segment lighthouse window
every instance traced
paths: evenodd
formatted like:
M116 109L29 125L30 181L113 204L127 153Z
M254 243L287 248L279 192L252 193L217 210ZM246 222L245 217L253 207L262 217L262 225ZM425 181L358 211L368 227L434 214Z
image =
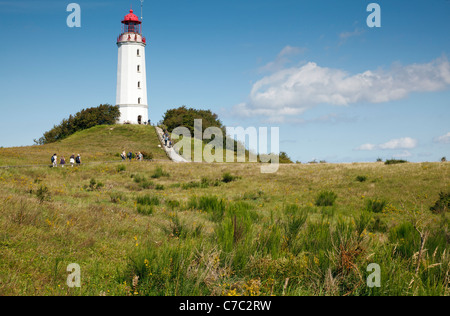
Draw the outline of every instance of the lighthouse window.
M137 52L137 56L140 56L140 50L138 48Z
M141 88L141 85L139 81L138 84L138 88Z
M141 98L138 98L138 104L141 104Z
M137 72L140 72L140 65L138 65L137 68Z

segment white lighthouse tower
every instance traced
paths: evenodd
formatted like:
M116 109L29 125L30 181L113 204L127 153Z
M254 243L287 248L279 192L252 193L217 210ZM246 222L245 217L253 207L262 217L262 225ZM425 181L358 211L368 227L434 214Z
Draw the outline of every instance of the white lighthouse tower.
M117 40L118 50L117 92L116 97L116 105L119 106L121 115L118 123L129 124L142 124L147 123L148 119L147 87L146 80L146 70L145 55L146 39L142 35L141 22L131 9L130 13L126 15L122 23L122 31Z

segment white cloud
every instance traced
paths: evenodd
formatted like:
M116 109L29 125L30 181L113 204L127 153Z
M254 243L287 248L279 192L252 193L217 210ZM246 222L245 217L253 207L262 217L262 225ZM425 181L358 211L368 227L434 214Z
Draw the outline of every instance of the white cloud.
M450 132L446 134L435 138L434 141L437 143L446 144L450 144Z
M429 63L423 64L414 64L405 66L395 65L388 70L369 70L362 73L352 75L345 71L340 69L321 67L312 61L300 67L293 67L285 69L280 69L271 74L264 77L254 84L250 93L248 102L242 103L234 107L234 114L241 116L260 116L277 117L289 115L299 115L311 108L321 104L327 104L339 106L347 106L357 103L380 103L403 99L407 97L414 92L429 92L442 90L450 88L450 64L446 58L439 58ZM283 59L283 54L287 53L292 49L286 48L277 57ZM268 63L267 68L276 68L275 64L270 67Z
M356 148L356 150L362 150L362 151L364 150L371 151L376 149L377 147L376 145L368 143L369 144L364 144Z
M409 137L405 137L407 138L394 139L380 145L379 146L380 149L411 149L416 147L418 142L416 140Z
M354 31L350 32L343 32L339 34L340 39L344 40L349 38L352 37L358 36L364 33L364 30L359 28L356 28Z
M287 45L287 46L283 48L274 61L270 62L263 66L259 68L259 72L261 73L268 72L273 72L281 70L286 64L290 62L289 58L287 57L292 56L302 53L306 50L304 48Z
M364 144L356 148L356 150L363 150L367 151L378 150L386 150L407 149L412 149L416 147L418 143L419 142L415 139L408 137L404 137L406 138L393 139L385 143L376 145L374 144L369 144L371 143Z

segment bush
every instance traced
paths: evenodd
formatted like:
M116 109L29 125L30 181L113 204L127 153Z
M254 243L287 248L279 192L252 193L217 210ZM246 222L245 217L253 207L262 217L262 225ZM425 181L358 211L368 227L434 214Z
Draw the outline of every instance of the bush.
M92 108L84 109L76 114L75 116L70 115L69 119L64 119L59 125L55 126L49 131L45 132L43 136L39 139L33 141L39 145L47 144L62 140L75 133L98 125L111 125L116 124L116 122L120 116L120 111L118 106L112 106L107 104Z
M142 205L138 204L136 208L138 213L142 215L152 215L154 212L154 206L152 205Z
M131 176L134 180L134 182L139 184L139 186L143 189L150 189L154 187L154 183L153 182L149 180L145 177L138 175L131 175Z
M366 204L366 211L372 212L375 213L381 213L387 204L386 201L382 200L374 199L376 200L371 199L367 199Z
M202 134L208 127L217 127L223 130L223 135L226 135L226 131L221 121L219 120L218 115L213 113L209 110L199 110L191 108L186 108L186 106L183 106L176 109L167 110L161 123L170 133L176 128L181 126L185 127L189 129L192 136L194 133L194 119L202 119Z
M151 177L155 179L162 177L169 177L170 175L170 174L164 171L161 166L158 166L154 172Z
M406 222L392 228L389 233L389 241L398 245L396 249L398 254L402 255L406 258L410 258L419 250L421 241L420 235L414 227L410 222Z
M332 191L324 191L320 192L316 199L315 204L317 206L332 206L337 198L337 194L336 194Z
M216 196L203 196L199 198L195 197L191 197L191 198L188 204L188 208L194 209L201 210L205 212L210 213L212 221L219 222L221 221L225 212L226 208L226 204L224 200L220 199Z
M141 153L143 157L144 160L153 160L154 156L153 153L144 151L141 151Z
M117 168L117 172L119 173L125 171L126 171L126 166L124 165L118 165Z
M155 205L160 205L160 201L158 197L154 196L146 195L142 196L141 196L136 199L137 204L144 205L154 206Z
M90 181L88 187L86 184L84 187L85 190L90 191L94 191L99 190L105 185L101 182L97 182L93 177Z
M406 163L408 162L405 160L389 159L391 160L386 160L385 163L385 165L397 164Z
M431 211L436 214L444 213L449 211L450 207L450 192L448 193L440 192L439 197L439 198L435 203L435 205L430 208Z
M227 172L222 175L222 182L227 183L229 183L236 180L237 179L239 178L236 176L234 176Z
M367 180L367 176L360 176L360 175L356 177L356 181L363 182L365 182Z
M39 200L40 203L42 203L45 201L49 201L51 196L50 192L47 186L44 185L43 187L42 184L36 192L36 195Z

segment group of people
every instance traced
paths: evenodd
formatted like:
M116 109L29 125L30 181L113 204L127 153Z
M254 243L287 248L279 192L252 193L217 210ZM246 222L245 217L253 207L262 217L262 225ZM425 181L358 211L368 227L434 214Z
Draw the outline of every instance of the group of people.
M69 162L72 167L76 164L76 165L80 165L81 163L81 157L79 153L76 157L74 156L76 155L72 154L69 159ZM56 152L51 158L52 165L53 167L57 167L58 165L58 158ZM64 167L66 165L66 161L64 157L65 156L62 156L59 163L61 167Z
M129 161L132 161L133 157L133 153L131 151L126 154L124 150L121 155L122 161L125 161L128 157ZM144 159L143 154L140 152L136 153L135 152L134 156L137 161L143 161Z

